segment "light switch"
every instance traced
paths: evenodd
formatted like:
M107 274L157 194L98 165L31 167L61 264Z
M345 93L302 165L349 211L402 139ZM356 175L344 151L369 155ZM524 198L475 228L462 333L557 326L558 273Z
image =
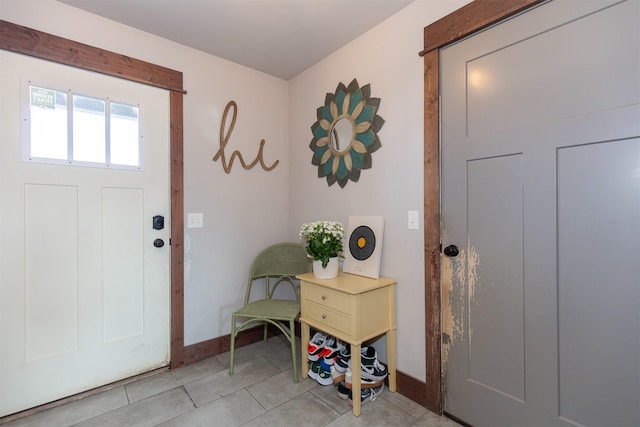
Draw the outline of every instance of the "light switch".
M419 228L419 211L415 210L409 210L408 213L408 229L413 230L418 230Z
M203 226L203 214L201 213L188 213L187 218L187 228L202 228Z

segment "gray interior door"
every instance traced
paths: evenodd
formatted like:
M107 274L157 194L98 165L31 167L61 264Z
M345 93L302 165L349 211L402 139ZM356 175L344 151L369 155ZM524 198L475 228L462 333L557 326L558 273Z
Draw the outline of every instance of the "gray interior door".
M473 425L551 425L640 426L640 0L558 0L546 3L441 51L442 247L457 246L460 254L448 248L442 262L443 310L443 359L445 411Z

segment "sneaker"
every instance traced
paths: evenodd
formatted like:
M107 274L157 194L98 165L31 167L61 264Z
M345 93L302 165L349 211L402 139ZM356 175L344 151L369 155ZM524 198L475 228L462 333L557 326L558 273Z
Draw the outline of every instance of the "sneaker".
M324 345L328 337L320 332L317 332L308 344L308 360L313 361L313 362L318 361L321 357L324 349Z
M328 337L325 343L322 355L323 360L326 365L330 366L334 364L336 360L341 348L341 342L334 337Z
M333 384L333 380L330 372L330 368L326 370L323 366L322 362L315 362L318 363L319 369L316 379L317 382L322 385L329 385Z
M377 360L377 353L374 347L372 346L361 347L361 366L369 365L373 364L374 361Z
M361 355L361 378L364 380L370 380L374 382L384 381L388 374L388 370L385 365L378 361L376 352L373 347L367 347L367 351Z
M324 370L330 373L331 369L331 366L326 364L326 362L323 357L318 360L318 364L320 365L321 370Z
M330 370L334 386L335 385L339 385L340 383L345 381L345 378L346 370L341 372L338 370L337 363L333 365L330 366L331 370Z
M338 372L344 374L344 373L349 365L350 359L350 345L345 343L340 348L336 357L334 364Z
M361 390L372 388L378 388L384 384L384 378L378 381L366 378L361 378ZM352 389L352 371L349 367L346 372L345 377L344 384L347 389Z
M374 347L370 346L361 348L361 378L377 381L383 380L388 376L388 371L386 366L378 361L377 357L377 353Z
M372 388L362 389L361 392L361 403L365 403L369 401L374 401L384 390L384 385L382 385L376 388ZM352 397L350 392L350 399L352 400ZM353 403L351 400L351 404L354 404Z
M373 359L377 358L377 354L374 347L364 346L366 347L361 347L361 365L368 363L370 363ZM340 354L338 358L341 360L338 364L338 360L336 362L341 368L342 366L345 372L347 367L351 367L351 362L350 347L346 356L347 357L343 356L341 359Z
M351 399L351 394L352 394L351 390L347 389L345 383L341 381L338 385L338 396L339 398L344 400Z
M317 381L319 375L320 369L320 365L318 362L314 361L315 362L311 362L308 373L308 376L313 379Z
M372 388L362 389L360 395L360 399L363 403L367 401L374 401L382 393L384 389L384 384L376 388ZM352 390L348 389L345 383L340 383L338 386L338 397L344 400L348 399L352 401Z

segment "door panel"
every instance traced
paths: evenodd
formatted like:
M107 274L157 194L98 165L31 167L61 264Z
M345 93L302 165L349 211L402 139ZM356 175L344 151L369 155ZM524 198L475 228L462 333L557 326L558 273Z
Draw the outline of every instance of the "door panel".
M472 160L467 162L468 216L467 272L466 277L468 292L466 304L469 308L469 331L468 338L469 368L468 379L481 386L495 390L518 401L524 401L524 315L523 296L524 292L522 231L523 227L522 154ZM505 271L500 267L506 263L512 267ZM486 283L489 287L475 286Z
M460 245L460 256L443 258L443 362L446 411L474 425L640 425L640 160L640 1L565 1L559 0L546 3L441 51L442 183L442 246Z
M144 248L144 208L144 189L118 188L102 188L103 224L103 339L105 343L142 335L144 328L143 318L144 308L144 262L143 258Z
M24 188L25 192L25 267L26 361L32 361L78 350L78 285L77 274L78 270L77 225L77 188L71 186L26 184ZM57 286L52 286L52 278L57 278ZM52 219L56 220L53 227Z
M640 139L613 141L558 149L558 312L559 396L561 417L575 423L586 425L611 425L611 412L617 413L616 419L623 425L638 425L639 418L630 415L637 414L640 394L640 339L639 334L640 316L638 308L640 297L640 231ZM607 402L610 407L604 412L597 402ZM603 360L613 368L603 369Z
M170 263L169 238L170 223L167 219L163 230L152 230L152 217L159 214L169 219L169 93L164 90L52 63L1 50L0 149L0 375L0 416L15 412L77 393L169 364L169 267ZM21 161L21 97L25 94L23 86L28 80L45 87L72 90L76 93L112 99L117 102L140 105L142 128L141 170L74 166ZM161 248L154 247L153 240L161 237L167 244Z

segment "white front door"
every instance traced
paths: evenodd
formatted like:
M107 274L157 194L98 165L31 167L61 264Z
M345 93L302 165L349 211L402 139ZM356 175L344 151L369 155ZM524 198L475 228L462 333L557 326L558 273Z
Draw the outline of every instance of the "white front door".
M4 51L0 51L0 284L0 417L169 364L170 277L169 222L169 93L163 90ZM141 167L130 169L39 163L23 159L21 141L25 87L30 82L38 85L140 106L141 138ZM156 214L165 217L164 229L152 228L152 219ZM153 246L156 239L163 239L164 247Z
M473 425L508 426L639 426L640 418L640 1L607 0L572 1L558 0L544 4L441 51L442 164L443 316L443 361L446 411ZM457 257L451 245L460 247Z

